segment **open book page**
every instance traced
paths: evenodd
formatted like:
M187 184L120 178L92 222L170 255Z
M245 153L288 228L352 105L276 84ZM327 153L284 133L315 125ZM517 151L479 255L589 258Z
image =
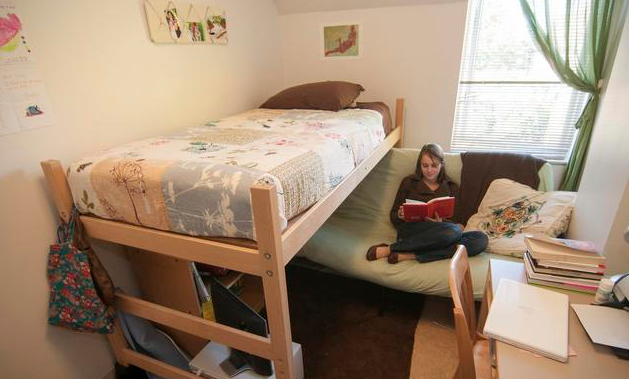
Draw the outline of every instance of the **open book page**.
M405 204L426 204L425 202L417 200L411 199L405 199Z
M597 251L575 249L567 246L561 243L555 243L556 239L550 240L547 238L541 238L526 236L524 240L528 250L533 258L537 260L543 260L556 261L594 265L604 264L606 258Z
M566 239L561 239L551 238L551 241L573 249L595 253L598 253L598 250L596 246L593 242L586 241L582 241Z
M427 202L424 202L419 200L409 199L405 199L405 204L428 204L442 201L447 199L451 199L454 197L448 196L444 196L440 197L434 198Z
M594 255L599 255L600 253L594 242L576 240L568 239L552 238L544 235L536 234L526 235L527 239L541 242L547 244L549 244L585 253L590 253Z

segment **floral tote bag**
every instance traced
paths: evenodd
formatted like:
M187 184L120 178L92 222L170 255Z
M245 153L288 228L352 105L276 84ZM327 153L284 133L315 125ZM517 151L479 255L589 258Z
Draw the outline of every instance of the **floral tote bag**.
M78 216L75 210L69 223L62 223L58 229L58 243L51 245L48 260L47 272L50 289L49 312L48 322L53 325L65 327L77 331L108 334L113 332L114 315L101 300L96 291L92 277L88 258L86 254L76 248L73 244L73 239L75 223Z

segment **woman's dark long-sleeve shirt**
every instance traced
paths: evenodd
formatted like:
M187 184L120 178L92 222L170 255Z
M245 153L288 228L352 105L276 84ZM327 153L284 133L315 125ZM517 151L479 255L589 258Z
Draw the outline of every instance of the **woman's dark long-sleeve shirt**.
M459 196L459 186L446 177L436 190L432 190L416 175L410 175L403 179L398 190L397 194L390 213L390 218L391 222L396 229L405 222L398 217L398 208L408 199L427 202L434 198L448 196L452 196L456 198L454 213L452 220L458 220Z

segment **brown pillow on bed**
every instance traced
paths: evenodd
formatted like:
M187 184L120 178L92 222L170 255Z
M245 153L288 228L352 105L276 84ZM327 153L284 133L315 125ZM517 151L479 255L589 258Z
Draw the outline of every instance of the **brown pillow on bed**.
M306 84L288 88L273 96L260 106L260 108L283 109L312 109L338 111L351 105L354 101L364 89L362 85L339 81L326 81Z
M381 102L356 102L356 108L375 110L381 114L383 118L383 124L385 135L388 135L393 128L393 125L389 107L385 103Z

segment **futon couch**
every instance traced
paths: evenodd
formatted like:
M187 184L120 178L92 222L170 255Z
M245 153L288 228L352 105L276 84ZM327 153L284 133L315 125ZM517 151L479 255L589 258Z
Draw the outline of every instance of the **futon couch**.
M419 150L394 148L386 155L355 190L324 224L303 248L299 255L332 269L342 274L403 291L442 296L449 296L448 279L449 259L421 264L416 261L405 261L395 264L389 264L386 259L366 261L365 254L369 246L382 242L390 243L395 241L396 233L389 220L389 213L399 185L403 178L415 171ZM517 260L518 258L492 254L485 252L470 259L471 270L475 297L481 297L490 258ZM446 173L453 181L460 183L462 164L460 154L447 153L445 157ZM547 191L553 188L552 167L547 162L538 170L539 181L538 191Z

